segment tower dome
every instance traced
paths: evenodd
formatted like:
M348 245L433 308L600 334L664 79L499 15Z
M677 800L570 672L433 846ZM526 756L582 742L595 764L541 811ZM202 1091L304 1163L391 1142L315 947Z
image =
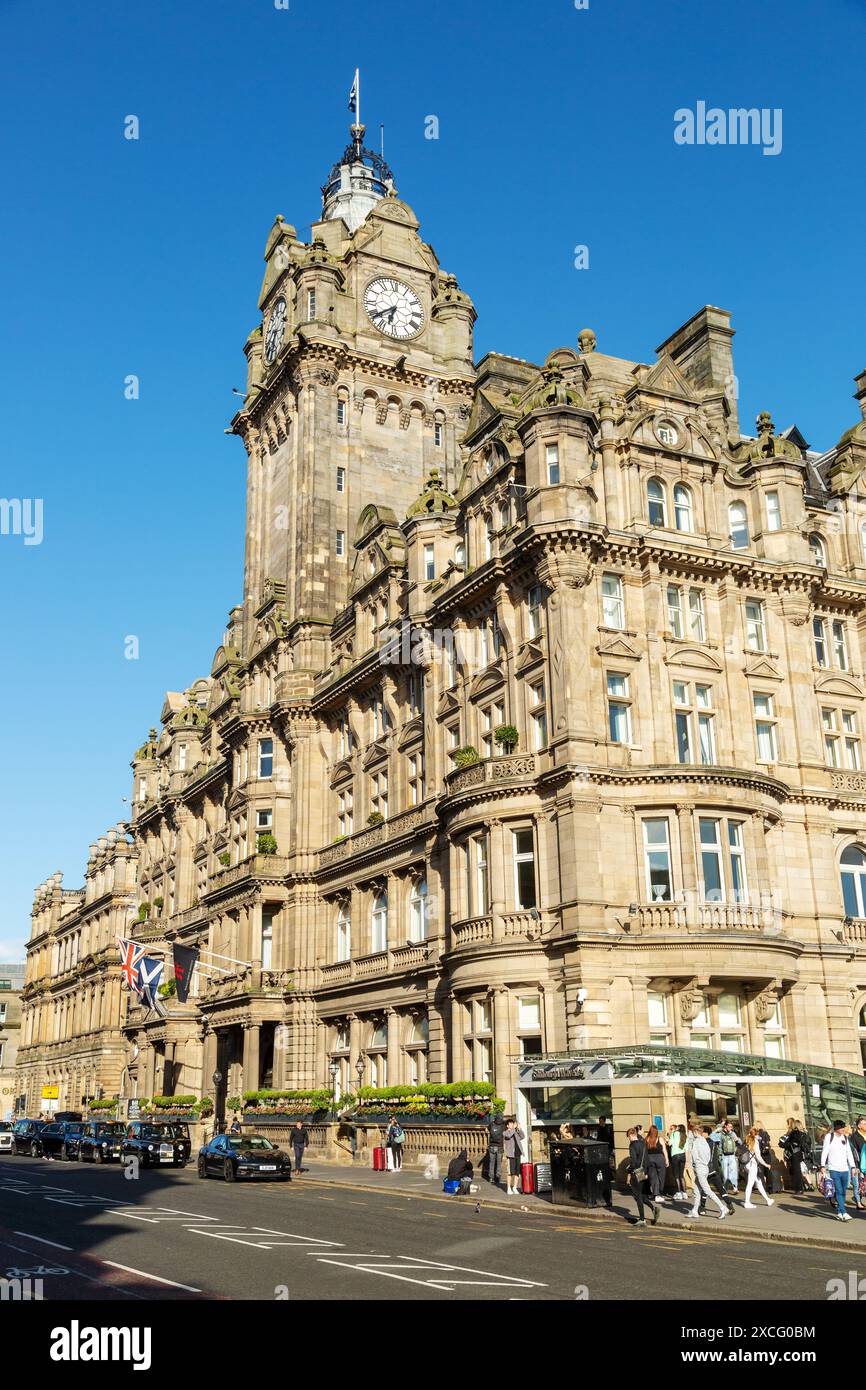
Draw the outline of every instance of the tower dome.
M351 233L356 232L377 201L395 192L392 172L382 157L364 145L365 125L355 123L350 128L350 140L339 162L334 165L322 190L324 221L342 218Z

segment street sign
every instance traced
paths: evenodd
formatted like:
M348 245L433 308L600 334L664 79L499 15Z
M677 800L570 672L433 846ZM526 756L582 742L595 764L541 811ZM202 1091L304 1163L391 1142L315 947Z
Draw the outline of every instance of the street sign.
M41 1098L44 1100L59 1100L59 1085L43 1085L41 1089Z

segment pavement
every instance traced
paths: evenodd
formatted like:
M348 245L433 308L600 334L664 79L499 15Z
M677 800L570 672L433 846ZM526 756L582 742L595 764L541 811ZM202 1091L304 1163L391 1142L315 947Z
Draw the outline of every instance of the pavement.
M660 1226L684 1230L712 1230L715 1235L741 1238L745 1234L756 1238L843 1248L866 1249L866 1211L860 1212L849 1202L850 1223L839 1222L827 1200L817 1194L776 1193L773 1197L773 1207L767 1207L759 1194L754 1194L755 1210L744 1209L742 1189L733 1196L734 1214L721 1222L712 1203L709 1213L694 1220L689 1217L691 1201L680 1203L667 1198L661 1209ZM342 1166L313 1162L302 1180L368 1191L398 1192L460 1205L505 1208L509 1210L561 1218L566 1213L605 1222L632 1221L637 1214L631 1194L613 1191L613 1213L603 1207L587 1208L575 1204L565 1207L553 1204L549 1193L520 1195L515 1198L481 1178L476 1182L477 1192L465 1197L452 1197L442 1192L442 1179L427 1179L419 1169L407 1167L399 1171L377 1172L359 1164Z
M837 1237L855 1226L866 1233L866 1216L845 1226L812 1215L814 1235L807 1241L787 1237L782 1279L779 1249L740 1212L729 1223L710 1218L691 1230L680 1213L666 1210L658 1227L634 1227L632 1199L615 1193L613 1214L552 1206L544 1196L509 1198L491 1189L462 1199L447 1196L419 1172L383 1173L316 1163L292 1183L233 1183L198 1179L195 1168L145 1171L129 1179L122 1168L17 1157L0 1159L0 1278L42 1280L41 1299L276 1300L571 1301L586 1299L827 1301L830 1280L859 1275L852 1256L860 1247ZM769 1213L774 1221L810 1221L805 1212L787 1213L781 1204Z

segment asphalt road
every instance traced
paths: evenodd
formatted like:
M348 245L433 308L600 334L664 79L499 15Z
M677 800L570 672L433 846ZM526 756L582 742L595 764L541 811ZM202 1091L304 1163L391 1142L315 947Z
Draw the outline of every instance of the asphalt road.
M0 1277L43 1279L43 1299L152 1299L553 1300L596 1299L826 1301L828 1279L848 1276L853 1256L845 1251L767 1242L751 1238L714 1240L712 1231L693 1233L659 1227L639 1229L590 1217L533 1215L513 1207L484 1207L476 1214L473 1203L337 1187L308 1174L288 1184L234 1184L198 1179L195 1169L147 1172L129 1181L120 1167L5 1157L0 1162Z

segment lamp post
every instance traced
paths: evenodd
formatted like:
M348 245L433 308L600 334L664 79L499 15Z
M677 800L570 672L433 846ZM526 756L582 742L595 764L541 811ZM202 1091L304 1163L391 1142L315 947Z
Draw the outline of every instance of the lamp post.
M331 1078L332 1092L332 1096L336 1109L336 1103L338 1099L337 1092L337 1078L339 1071L339 1065L336 1059L332 1058L328 1068Z

